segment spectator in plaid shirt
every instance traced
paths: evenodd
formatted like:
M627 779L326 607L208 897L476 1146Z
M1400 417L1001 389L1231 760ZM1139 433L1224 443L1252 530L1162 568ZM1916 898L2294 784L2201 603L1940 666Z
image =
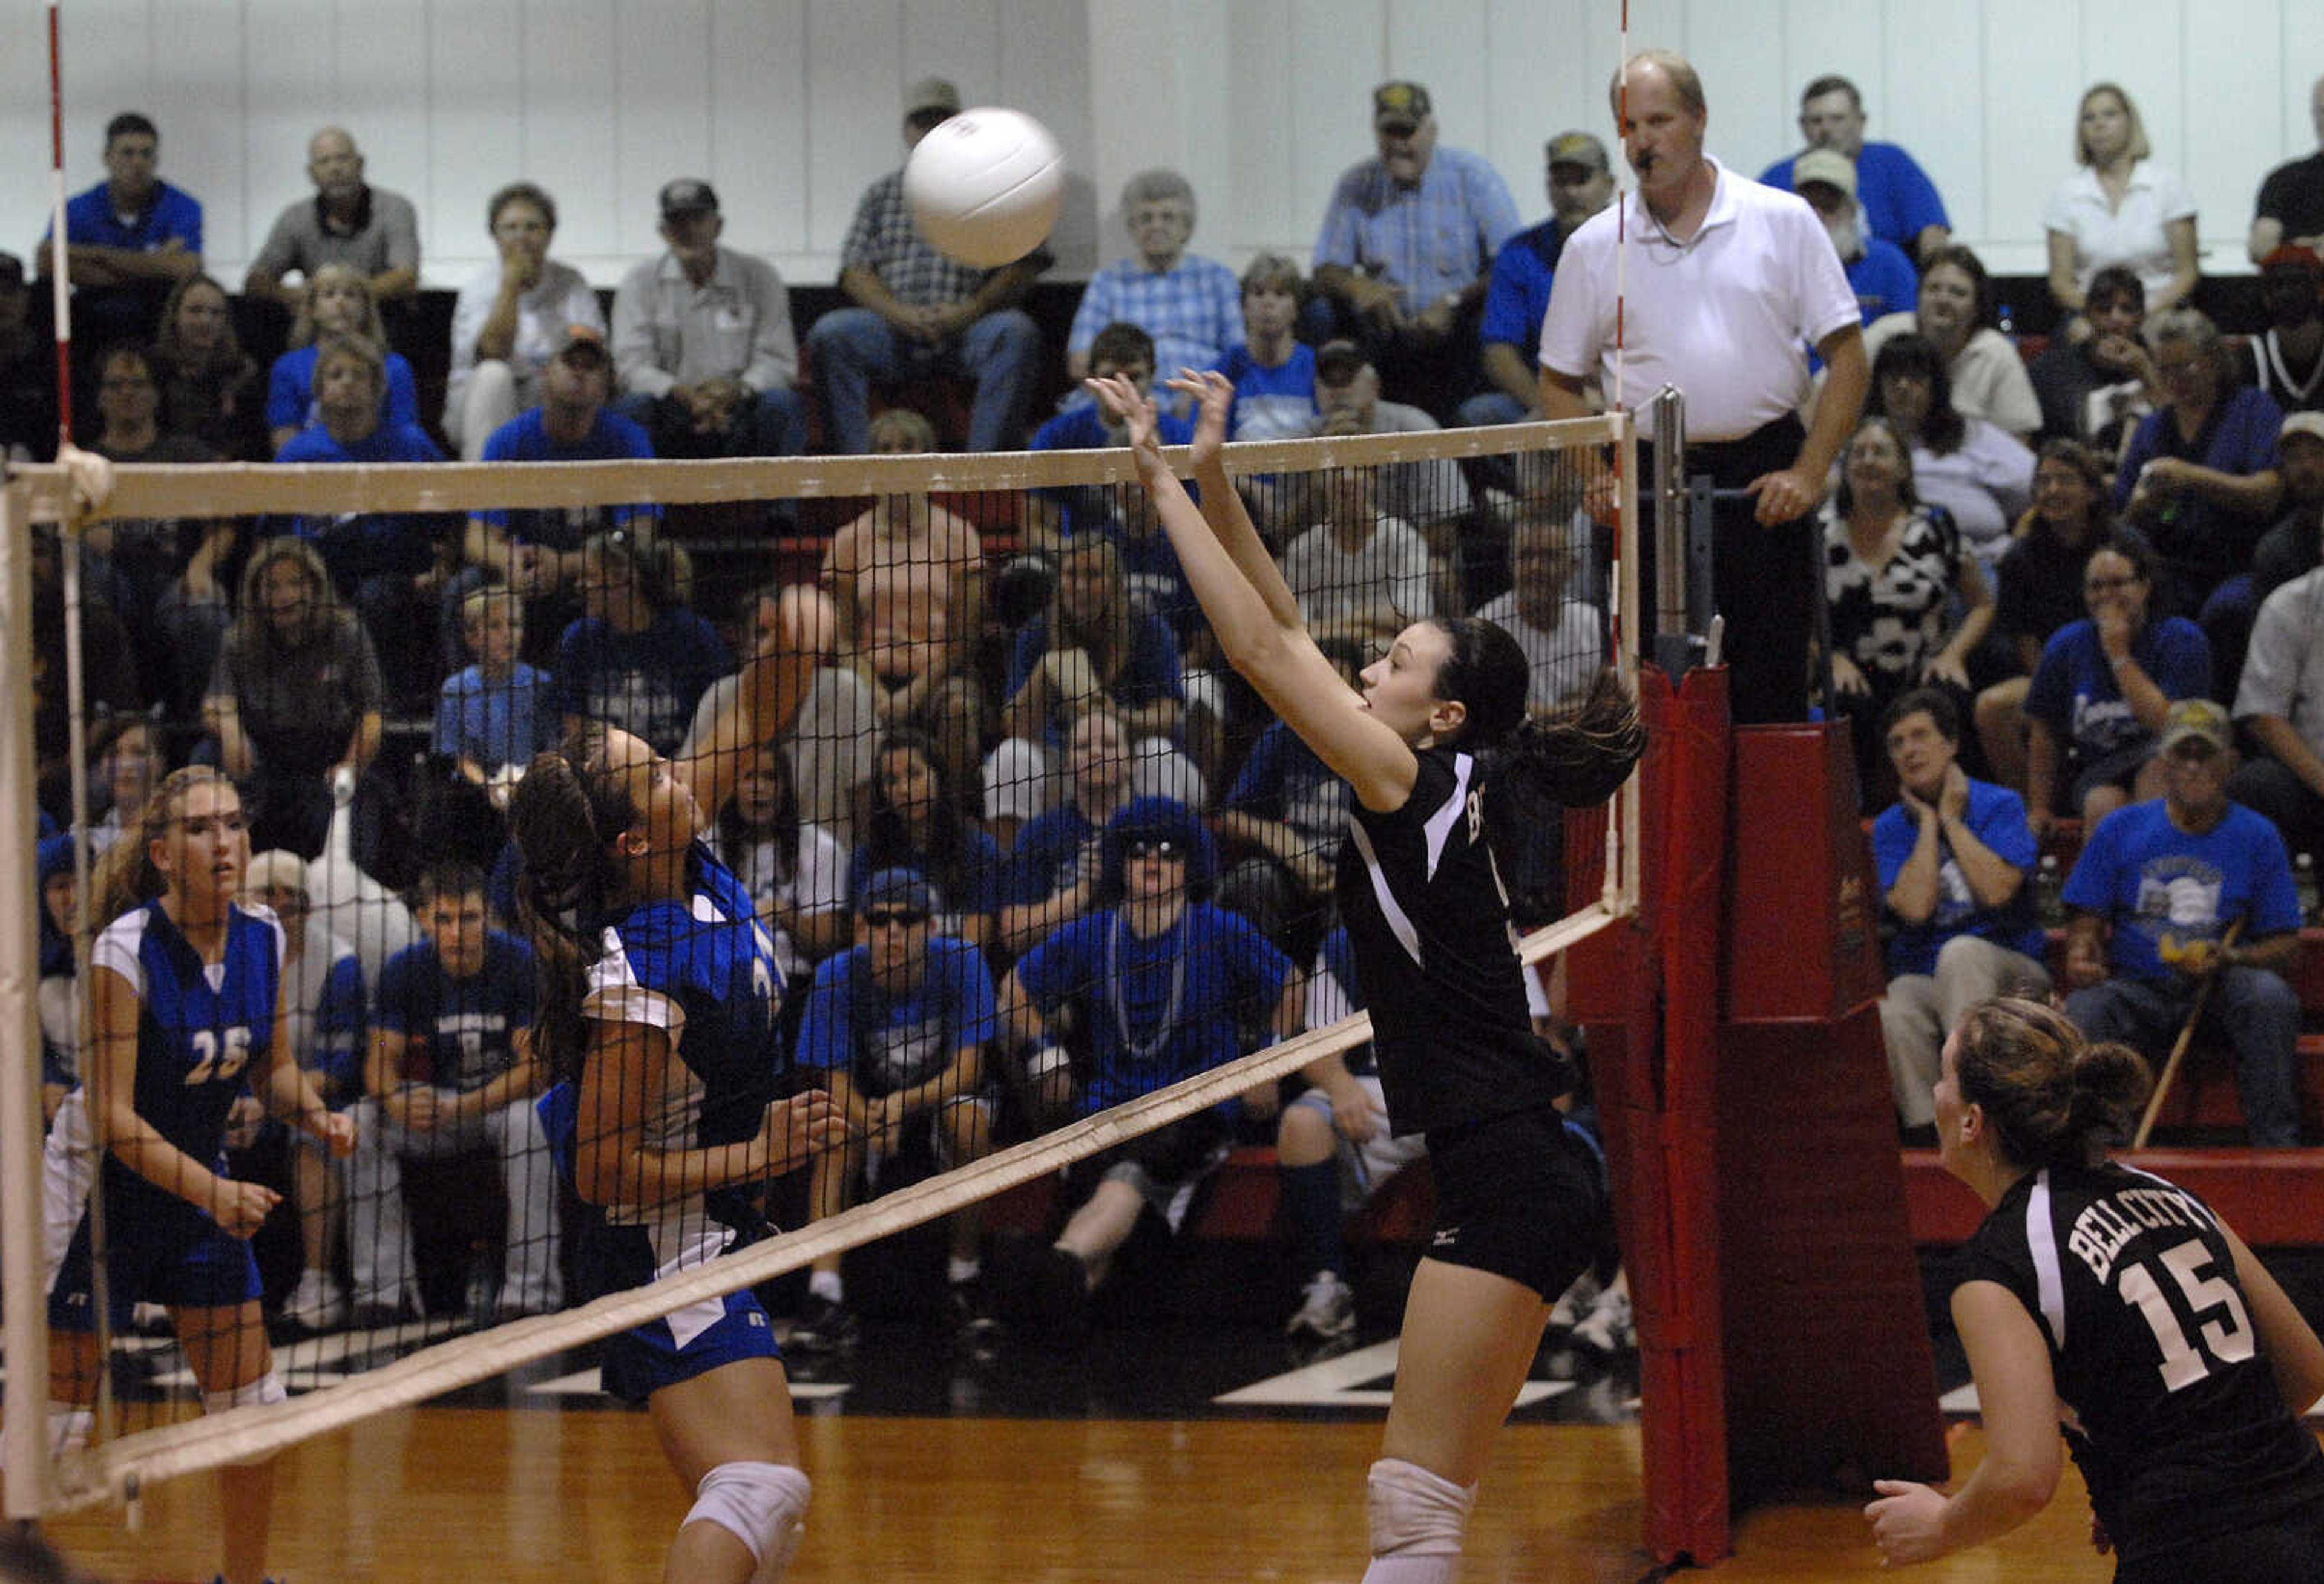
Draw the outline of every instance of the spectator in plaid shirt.
M1207 369L1215 366L1227 348L1241 337L1240 283L1225 264L1185 251L1196 218L1195 195L1185 177L1175 170L1157 169L1138 172L1124 185L1120 209L1136 253L1107 266L1090 279L1069 332L1066 351L1068 373L1076 382L1089 373L1093 344L1102 327L1118 321L1138 325L1153 338L1157 369L1171 374L1183 368Z
M976 382L967 444L974 451L998 450L1014 439L1041 352L1038 327L1019 305L1050 259L1045 249L994 271L973 269L945 258L916 232L904 202L900 169L872 184L861 200L844 250L839 286L857 306L828 312L816 323L808 337L812 361L830 419L834 449L848 455L868 451L869 394L874 380L922 379L940 369L965 373ZM915 84L906 97L904 132L908 148L961 108L956 87L933 77Z
M1335 188L1313 253L1314 289L1337 310L1336 334L1358 340L1394 394L1445 421L1478 383L1478 323L1495 253L1521 226L1513 199L1502 178L1484 158L1465 150L1439 147L1431 98L1425 86L1391 80L1374 91L1377 155L1347 169Z

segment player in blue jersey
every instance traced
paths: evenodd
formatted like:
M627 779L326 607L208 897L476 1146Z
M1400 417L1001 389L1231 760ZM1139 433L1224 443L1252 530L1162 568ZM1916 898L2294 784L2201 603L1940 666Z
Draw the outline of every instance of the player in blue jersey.
M1972 1008L1942 1048L1935 1102L1941 1162L1988 1206L1988 1215L1963 1250L1963 1276L1950 1306L1977 1384L1987 1442L1984 1462L1949 1496L1926 1485L1881 1479L1866 1511L1889 1567L1924 1561L1997 1537L2031 1519L2048 1504L2061 1473L2060 1431L2088 1480L2098 1546L2116 1552L2116 1584L2201 1579L2273 1584L2315 1580L2324 1551L2324 1455L2299 1417L2324 1393L2324 1345L2253 1253L2198 1196L2156 1175L2105 1159L2105 1145L2128 1136L2152 1084L2143 1058L2121 1044L2089 1044L2067 1017L2038 1001L2000 998Z
M345 1156L355 1142L352 1120L330 1110L291 1053L281 988L282 932L269 911L245 912L235 903L250 856L239 794L215 769L191 766L167 778L146 806L140 831L117 842L96 877L100 916L113 918L91 949L93 1013L88 1053L91 1121L101 1149L110 1303L120 1322L138 1300L165 1305L208 1412L283 1400L262 1322L260 1277L248 1242L281 1197L265 1186L225 1176L223 1145L228 1110L247 1084L281 1116ZM66 1450L87 1440L97 1383L91 1229L84 1218L50 1290L52 1443ZM272 1460L221 1469L223 1580L234 1584L262 1580L274 1480Z
M746 760L740 746L767 741L788 724L836 629L826 601L803 590L788 595L779 638L751 660L698 754L673 765L631 734L588 724L532 763L511 803L511 829L524 862L518 905L545 972L537 1045L558 1082L543 1103L553 1145L592 1213L579 1229L578 1275L589 1297L702 1266L762 1224L746 1194L776 1174L800 1166L844 1129L821 1090L780 1101L776 1018L784 987L772 944L744 886L709 852L702 810L724 804ZM604 1343L604 1386L616 1396L647 1404L669 1461L696 1496L672 1543L665 1577L692 1580L775 1580L798 1546L808 1495L779 1352L763 1308L745 1291L684 1306Z
M1572 1085L1566 1063L1533 1034L1491 833L1559 816L1558 806L1600 803L1625 781L1645 742L1635 708L1618 676L1607 671L1572 710L1527 717L1528 662L1508 632L1478 618L1425 619L1404 629L1351 691L1322 652L1227 476L1221 451L1234 390L1222 376L1185 371L1169 387L1201 400L1193 456L1203 503L1197 509L1160 453L1151 403L1120 382L1091 382L1101 401L1127 422L1134 462L1227 659L1354 793L1335 889L1369 1001L1391 1133L1424 1132L1439 1193L1438 1221L1408 1297L1392 1405L1369 1487L1372 1558L1366 1584L1444 1584L1453 1577L1488 1449L1530 1367L1552 1303L1591 1258L1605 1198L1593 1163L1563 1127L1554 1101Z

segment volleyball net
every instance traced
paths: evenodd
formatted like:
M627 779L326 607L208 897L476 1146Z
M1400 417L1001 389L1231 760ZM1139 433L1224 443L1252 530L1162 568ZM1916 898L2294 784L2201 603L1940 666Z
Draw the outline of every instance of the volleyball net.
M77 519L60 469L22 469L5 490L0 576L20 717L0 750L0 802L22 825L0 905L0 996L16 1054L0 1074L0 1279L5 1279L6 1503L14 1517L64 1510L237 1460L566 1354L1104 1157L1191 1188L1228 1145L1271 1140L1268 1105L1236 1104L1368 1039L1360 985L1309 994L1336 974L1331 875L1349 794L1227 667L1122 449L752 461L122 469L103 513ZM552 1075L527 1036L543 990L518 918L509 807L531 757L583 722L615 728L694 770L706 843L741 884L780 982L742 1119L699 1119L705 1133L743 1142L767 1101L823 1087L852 1123L849 1138L770 1181L737 1181L687 1213L620 1209L673 1274L616 1292L575 1264L606 1183L592 1103L539 1104ZM1630 675L1637 560L1636 524L1636 434L1618 414L1567 423L1233 445L1227 467L1325 653L1351 683L1416 619L1472 612L1499 621L1526 650L1535 709L1570 707L1609 663ZM285 1401L199 1410L237 1337L195 1333L171 1263L200 1229L135 1193L92 1193L122 1106L94 1052L96 975L170 973L166 926L112 933L94 892L109 847L171 835L170 770L207 764L237 786L254 853L240 895L284 926L286 1034L299 1065L359 1136L342 1161L235 1097L224 1173L281 1194L250 1246ZM1614 799L1497 850L1545 1029L1558 1023L1554 958L1637 906L1637 782ZM756 720L751 658L811 618L835 639L787 722ZM187 1091L233 1081L253 1036L189 1025L181 1064ZM704 936L622 943L639 981L675 983L715 955ZM227 1019L232 991L193 973L173 1016ZM179 1294L176 1326L130 1306ZM36 808L64 833L34 846Z

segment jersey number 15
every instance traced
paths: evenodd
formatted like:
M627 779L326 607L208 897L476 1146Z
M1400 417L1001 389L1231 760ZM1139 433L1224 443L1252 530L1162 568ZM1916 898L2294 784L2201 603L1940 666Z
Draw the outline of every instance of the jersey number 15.
M2151 1261L2128 1265L2119 1275L2117 1285L2124 1302L2137 1308L2152 1330L2163 1357L2159 1369L2167 1390L2175 1392L2208 1377L2213 1364L2229 1364L2252 1359L2255 1350L2254 1332L2241 1297L2233 1284L2223 1276L2201 1274L2212 1264L2211 1253L2199 1239L2190 1239L2162 1253L2159 1262L2174 1280L2200 1331L2191 1340L2158 1282ZM2204 1319L2210 1311L2222 1311L2218 1318Z

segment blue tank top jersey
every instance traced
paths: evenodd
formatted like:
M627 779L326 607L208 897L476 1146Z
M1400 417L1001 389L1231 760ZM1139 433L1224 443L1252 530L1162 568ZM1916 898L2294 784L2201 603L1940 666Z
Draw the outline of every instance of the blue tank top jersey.
M103 931L93 946L91 962L127 980L140 1001L134 1109L170 1143L205 1167L220 1162L228 1110L245 1087L250 1064L266 1054L273 1036L284 950L281 930L269 909L230 908L223 961L206 965L157 900L124 914ZM150 1194L166 1193L108 1156L107 1183Z

